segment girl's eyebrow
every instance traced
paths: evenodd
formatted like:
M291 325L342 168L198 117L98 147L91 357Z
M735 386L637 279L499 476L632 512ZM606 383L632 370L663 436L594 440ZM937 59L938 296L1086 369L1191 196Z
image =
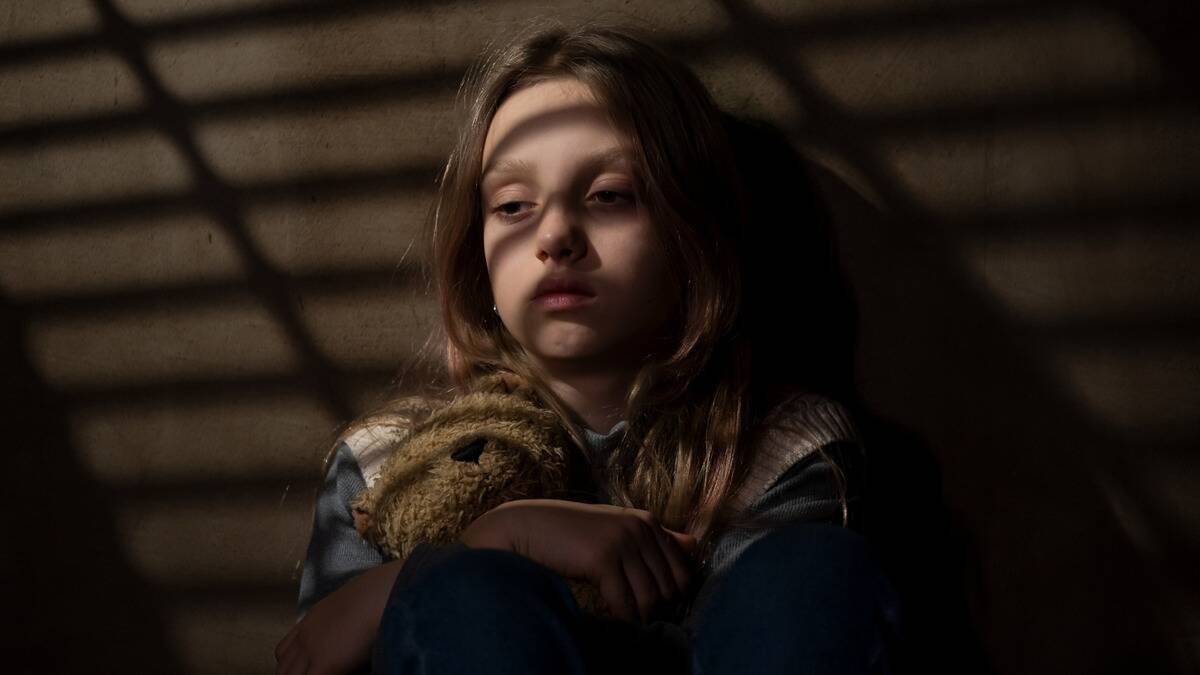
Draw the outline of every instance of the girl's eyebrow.
M613 147L597 151L585 156L580 166L583 171L593 170L617 164L631 164L628 154L623 147ZM533 165L529 161L515 158L502 158L498 160L493 159L483 171L480 181L482 185L490 176L512 174L533 173Z

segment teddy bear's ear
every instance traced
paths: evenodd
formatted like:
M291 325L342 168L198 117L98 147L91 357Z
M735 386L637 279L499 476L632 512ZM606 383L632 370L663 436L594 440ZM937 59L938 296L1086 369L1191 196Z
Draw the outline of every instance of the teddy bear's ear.
M455 460L464 462L468 461L478 463L479 458L482 453L487 442L487 438L478 438L467 445L463 446L451 453L451 457Z

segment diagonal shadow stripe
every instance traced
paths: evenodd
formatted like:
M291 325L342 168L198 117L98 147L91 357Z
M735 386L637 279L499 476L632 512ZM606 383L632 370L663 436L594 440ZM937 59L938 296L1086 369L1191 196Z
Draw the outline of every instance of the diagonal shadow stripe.
M413 165L407 164L380 169L301 175L281 179L251 183L240 186L222 182L216 195L240 206L314 199L318 197L369 196L388 190L407 191L432 189L439 169L434 165ZM214 187L210 184L201 184L188 191L151 193L100 200L88 200L45 207L35 206L0 212L0 230L39 229L50 226L92 227L102 225L108 221L138 217L159 217L182 213L207 212L211 214L223 212L207 205Z
M198 101L177 101L179 112L195 122L277 114L295 110L312 111L328 108L342 109L349 104L366 102L403 101L432 92L452 91L461 75L458 71L438 71L400 76L362 76L283 90L257 91ZM156 127L159 121L147 107L130 110L27 123L0 128L0 152L9 149L41 148L48 144Z
M173 284L149 288L141 287L47 297L24 302L17 301L11 304L32 318L94 316L113 318L127 312L137 312L169 301L172 307L226 306L229 302L244 297L246 289L243 283L231 280ZM303 298L379 289L419 291L423 278L415 264L405 263L390 268L340 269L335 271L315 272L291 277L292 288Z
M68 409L102 409L144 406L155 407L167 404L180 405L209 402L215 399L253 401L292 395L306 386L308 379L304 376L291 373L271 374L253 376L184 380L180 379L123 385L76 387L58 394ZM409 362L383 368L343 368L340 372L342 386L349 387L351 383L375 391L397 381L397 372L401 372L405 382L422 383L436 383L445 380L445 374L422 359L415 358Z
M201 153L184 110L166 89L149 64L146 52L146 36L115 7L111 0L94 0L103 23L103 30L114 50L125 60L141 82L148 102L147 109L157 121L159 129L176 147L190 167L195 187L193 196L199 199L199 204L225 232L243 262L249 288L259 297L272 317L279 323L301 360L305 383L339 420L352 417L355 412L342 388L336 366L317 348L297 310L294 291L286 274L273 268L248 234L240 196L215 173Z
M384 0L341 0L337 2L309 2L303 0L271 5L204 12L145 23L143 33L148 41L154 41L257 28L342 19L376 12L393 10L399 5L415 7L431 4L420 0L408 0L402 3ZM111 46L102 32L85 31L73 34L15 42L0 47L0 68L33 63L86 53Z
M951 8L937 3L885 7L873 6L865 10L844 10L792 19L774 20L762 28L794 40L819 40L826 43L868 39L900 33L932 32L989 25L997 21L1023 18L1034 12L1043 15L1050 11L1069 11L1073 8L1094 6L1094 2L1078 0L982 0L958 4ZM413 8L434 6L433 0L408 0L401 2L382 0L341 0L337 2L296 2L265 6L219 10L144 22L141 26L148 43L281 26L317 23L390 12L398 7ZM0 69L21 66L89 53L109 46L101 32L84 31L73 34L11 42L0 46ZM723 31L681 42L663 41L666 45L683 49L714 45L724 37ZM493 0L488 5L494 7L500 2Z

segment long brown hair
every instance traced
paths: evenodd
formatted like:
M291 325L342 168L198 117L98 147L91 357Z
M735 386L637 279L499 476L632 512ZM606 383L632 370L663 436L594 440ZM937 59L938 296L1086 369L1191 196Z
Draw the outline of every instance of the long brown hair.
M443 395L466 390L479 376L498 371L514 372L528 380L550 408L557 412L575 443L584 446L581 421L547 385L539 370L494 313L491 288L484 262L480 185L483 142L495 111L510 94L550 78L573 78L585 84L607 110L613 125L632 141L640 197L662 243L678 311L667 348L645 358L625 401L628 429L609 459L606 490L614 504L649 510L666 527L696 534L705 549L739 514L731 513L729 502L754 460L755 430L773 399L751 382L751 343L740 312L743 279L738 241L746 226L745 191L735 168L735 157L720 111L701 81L684 65L630 29L590 25L575 28L538 27L533 34L490 49L468 70L459 92L461 133L444 167L425 233L430 280L439 304L448 388ZM398 398L351 425L346 432L366 424L411 425L416 417L402 403L410 398Z

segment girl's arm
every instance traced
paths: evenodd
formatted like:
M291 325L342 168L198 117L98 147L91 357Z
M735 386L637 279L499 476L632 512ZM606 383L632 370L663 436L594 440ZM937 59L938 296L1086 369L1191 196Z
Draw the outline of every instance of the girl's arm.
M649 511L606 504L593 504L551 499L523 499L504 503L473 522L462 534L461 540L469 546L506 549L530 559L569 579L587 579L593 583L614 615L625 620L647 622L681 600L690 591L694 556L698 545L694 536L664 528Z
M349 446L343 442L337 448L316 502L311 536L304 563L297 606L298 621L276 646L277 673L347 673L366 663L366 657L391 587L402 565L399 561L391 561L362 538L355 528L349 502L367 487L361 469Z
M314 604L276 646L277 675L323 675L344 675L366 665L390 592L404 561L392 561L372 568L356 576Z
M367 487L357 460L347 443L341 443L337 449L316 502L312 532L302 573L297 609L298 621L276 647L277 672L343 673L365 665L385 606L393 587L402 586L443 555L464 545L457 541L444 546L420 545L403 561L392 560L362 538L354 525L350 502Z

